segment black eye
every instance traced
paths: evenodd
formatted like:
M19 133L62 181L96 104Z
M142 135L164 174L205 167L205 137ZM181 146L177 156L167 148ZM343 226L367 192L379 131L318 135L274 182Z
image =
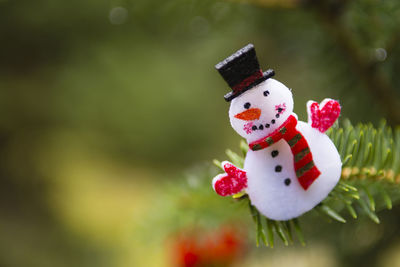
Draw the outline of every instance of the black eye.
M268 96L270 94L268 90L267 90L263 92L264 96Z
M247 103L244 104L244 107L245 109L249 109L251 105L248 101Z

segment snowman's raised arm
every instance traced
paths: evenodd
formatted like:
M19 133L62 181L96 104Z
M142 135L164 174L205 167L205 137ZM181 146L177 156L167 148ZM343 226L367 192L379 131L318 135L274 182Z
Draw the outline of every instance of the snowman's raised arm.
M222 196L226 196L233 195L238 193L247 187L247 176L244 170L238 168L228 161L225 161L220 164L226 172L224 174L220 174L215 177L212 182L213 187L216 193Z
M314 101L308 101L307 103L308 123L314 128L318 130L323 133L327 130L333 125L340 115L341 107L338 101L328 98L323 100L320 104Z

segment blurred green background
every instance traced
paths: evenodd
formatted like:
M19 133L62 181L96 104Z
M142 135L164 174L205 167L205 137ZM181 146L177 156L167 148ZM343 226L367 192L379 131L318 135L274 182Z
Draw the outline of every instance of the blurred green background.
M215 64L250 42L255 45L262 69L275 68L277 78L292 89L295 99L295 112L305 121L306 101L310 99L320 101L326 97L338 99L343 107L342 117L347 117L353 122L376 122L385 117L392 126L400 124L399 98L400 78L400 3L396 0L256 0L252 1L170 0L56 1L0 0L0 266L170 266L167 238L173 233L197 225L212 228L230 220L244 221L248 228L252 227L246 210L216 196L209 185L215 170L208 167L213 158L222 158L226 147L236 147L240 139L230 127L227 114L229 106L222 97L229 90L214 68ZM398 266L400 209L382 214L382 224L377 226L363 220L343 226L310 220L311 225L318 224L322 229L305 231L310 243L307 247L278 248L274 250L254 247L254 240L250 237L248 255L240 261L247 266L351 266L364 261L373 266ZM205 176L199 183L197 176Z

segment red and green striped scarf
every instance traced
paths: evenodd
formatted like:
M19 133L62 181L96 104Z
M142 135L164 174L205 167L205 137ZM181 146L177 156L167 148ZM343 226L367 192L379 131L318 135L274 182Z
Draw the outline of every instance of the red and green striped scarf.
M318 178L321 173L315 165L313 159L309 146L306 140L302 134L295 128L297 124L297 119L291 114L288 119L277 129L269 135L249 144L250 149L254 151L260 150L265 148L283 139L288 143L294 156L294 166L297 178L302 187L307 190L310 185Z

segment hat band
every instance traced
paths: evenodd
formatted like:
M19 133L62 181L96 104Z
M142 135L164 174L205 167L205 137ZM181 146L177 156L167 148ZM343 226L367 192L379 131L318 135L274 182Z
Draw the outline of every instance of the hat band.
M257 80L263 78L263 73L261 69L259 70L248 77L238 84L232 87L232 90L236 93L240 92L241 91L245 88L249 86Z

